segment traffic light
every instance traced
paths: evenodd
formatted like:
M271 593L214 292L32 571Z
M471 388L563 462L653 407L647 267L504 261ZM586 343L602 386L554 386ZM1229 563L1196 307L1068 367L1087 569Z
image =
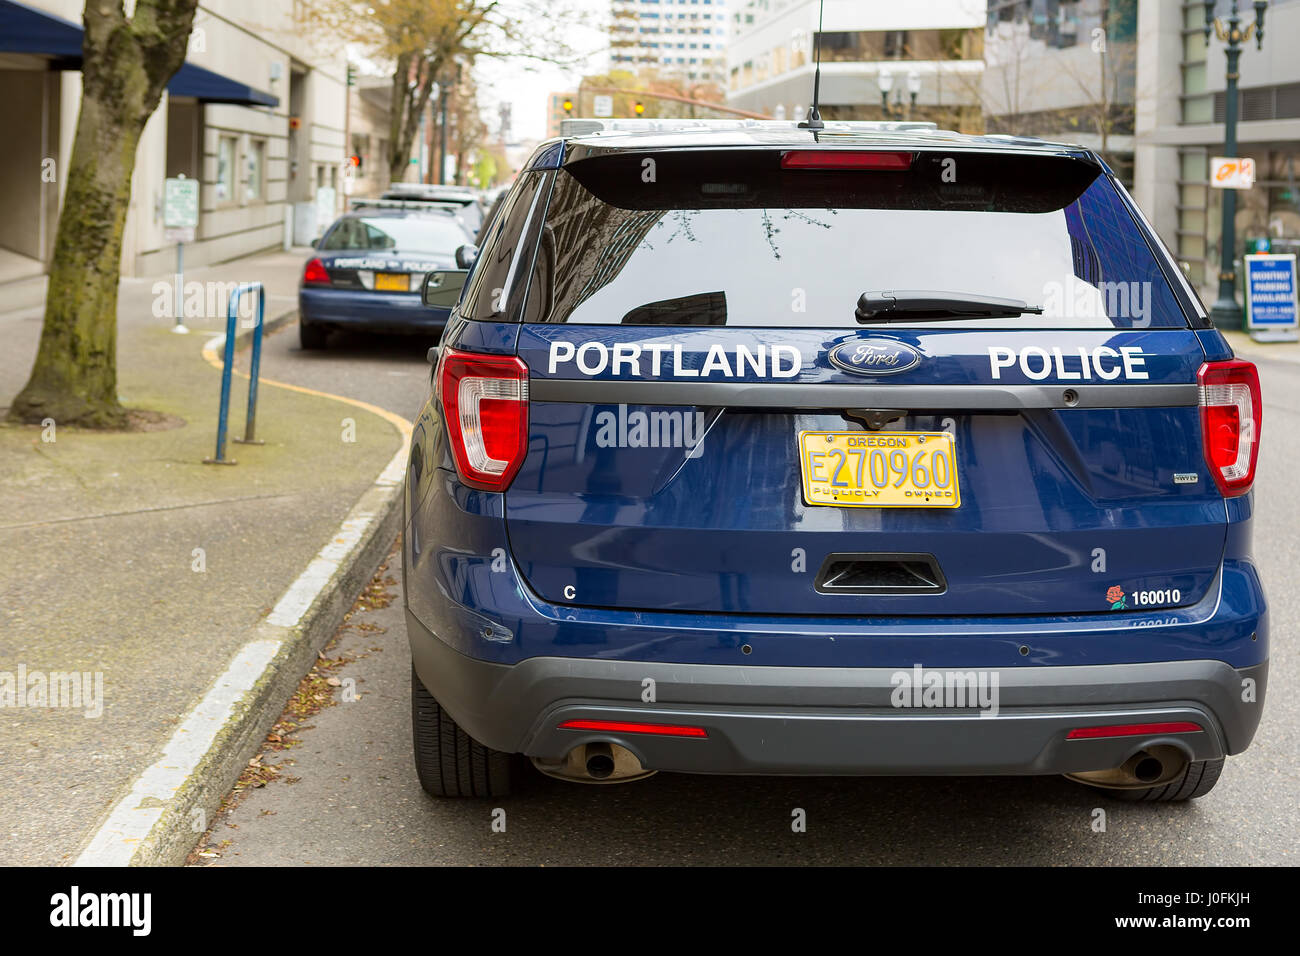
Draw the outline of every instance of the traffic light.
M562 104L563 109L566 115L572 115L574 105L572 100L566 98Z
M360 169L362 162L360 155L353 155L348 157L347 164L348 165L355 168Z
M355 67L350 62L347 66L346 77L346 86L351 87L356 85L356 76L357 76Z
M645 110L644 104L638 100L634 105L634 112L638 117L643 115Z

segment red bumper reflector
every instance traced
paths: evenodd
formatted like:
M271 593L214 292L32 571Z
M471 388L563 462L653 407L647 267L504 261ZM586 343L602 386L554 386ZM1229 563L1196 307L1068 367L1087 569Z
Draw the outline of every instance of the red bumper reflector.
M634 722L575 719L565 721L559 725L559 729L602 731L614 733L633 733L695 738L707 738L707 732L701 727Z
M1204 728L1192 722L1169 722L1159 723L1102 726L1075 729L1068 732L1067 739L1088 739L1181 733L1202 732Z
M904 171L910 168L914 154L908 152L823 150L791 150L782 155L782 169L863 170Z

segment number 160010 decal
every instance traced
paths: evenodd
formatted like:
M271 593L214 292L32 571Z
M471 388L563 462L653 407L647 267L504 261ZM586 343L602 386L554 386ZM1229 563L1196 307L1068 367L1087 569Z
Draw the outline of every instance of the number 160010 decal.
M1177 605L1181 600L1181 589L1168 589L1136 590L1127 595L1121 586L1111 586L1107 592L1106 599L1112 610L1125 610L1138 607L1155 607Z

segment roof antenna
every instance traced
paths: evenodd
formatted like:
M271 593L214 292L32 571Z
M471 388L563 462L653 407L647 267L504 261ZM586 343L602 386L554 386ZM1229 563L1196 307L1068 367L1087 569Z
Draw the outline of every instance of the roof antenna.
M825 0L820 0L819 11L818 31L815 40L815 67L813 99L805 120L798 123L797 127L802 129L817 130L825 129L818 109L820 82L820 47Z

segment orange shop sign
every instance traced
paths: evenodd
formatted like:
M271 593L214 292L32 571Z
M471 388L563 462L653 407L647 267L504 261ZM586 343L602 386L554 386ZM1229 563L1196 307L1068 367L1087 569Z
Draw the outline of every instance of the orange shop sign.
M1254 187L1256 168L1255 159L1247 157L1213 157L1210 162L1210 185L1215 188L1232 189L1248 189Z

